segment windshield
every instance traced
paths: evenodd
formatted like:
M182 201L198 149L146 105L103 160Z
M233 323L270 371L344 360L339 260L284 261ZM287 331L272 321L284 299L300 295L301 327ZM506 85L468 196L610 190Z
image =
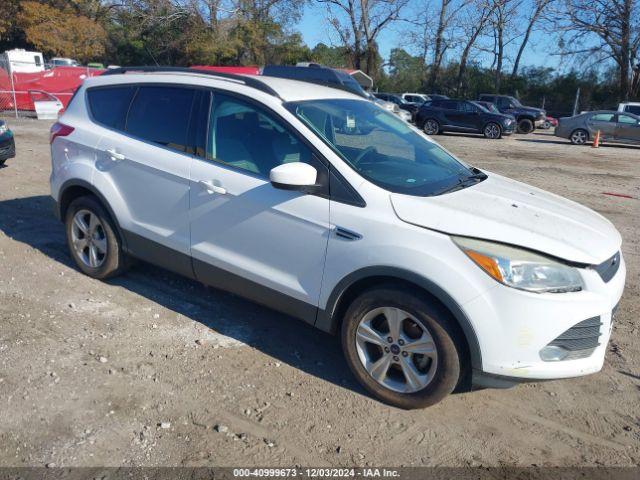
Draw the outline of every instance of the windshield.
M522 107L522 105L519 100L514 97L507 97L513 105L513 106L518 107Z
M483 104L479 102L470 102L472 103L476 106L483 112L489 112L491 111L489 106L485 104Z
M435 143L430 142L426 138L404 122L371 102L359 100L337 99L327 99L287 103L286 107L306 124L348 164L362 176L375 184L392 192L421 196L436 195L469 186L487 177L481 172L460 162Z

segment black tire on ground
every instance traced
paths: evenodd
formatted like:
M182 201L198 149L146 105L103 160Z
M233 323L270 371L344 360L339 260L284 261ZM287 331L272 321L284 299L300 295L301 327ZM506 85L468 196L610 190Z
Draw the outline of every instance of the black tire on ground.
M90 196L83 196L73 200L67 209L65 219L65 228L67 240L67 244L72 257L80 270L89 276L99 279L105 279L119 275L129 267L129 260L122 248L122 244L118 235L113 221L108 213L96 197ZM101 264L96 268L86 264L80 257L73 245L72 230L75 214L83 209L97 216L100 222L102 230L106 239L106 252L105 257Z
M426 134L430 135L434 135L438 134L442 132L440 125L438 121L432 118L428 118L425 122L423 126L423 130Z
M5 163L7 159L4 159L0 160L0 167L2 167Z
M485 138L492 139L500 139L502 136L502 129L499 124L493 122L489 122L484 126L483 131Z
M524 134L528 134L532 132L534 130L534 126L533 122L529 119L520 119L518 122L517 127L518 133Z
M347 310L342 324L341 335L343 351L353 373L366 390L378 399L388 404L405 409L425 408L441 401L455 389L460 379L465 378L468 367L466 343L460 329L450 313L439 305L429 301L419 290L411 291L388 284L366 290L354 300ZM426 328L433 339L437 352L437 363L430 382L423 389L410 393L401 393L386 387L373 378L365 368L359 356L356 341L356 334L360 322L368 312L381 307L399 308L409 313L420 323L420 327Z

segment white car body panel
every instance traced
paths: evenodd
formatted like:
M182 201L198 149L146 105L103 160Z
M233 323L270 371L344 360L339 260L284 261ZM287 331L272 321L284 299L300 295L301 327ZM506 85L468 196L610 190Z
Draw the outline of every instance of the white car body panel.
M598 264L609 258L620 249L621 237L613 225L602 216L581 205L537 188L491 173L488 179L472 187L435 197L418 197L396 194L391 195L393 205L399 217L410 223L450 234L480 238L524 247L566 260L588 264Z

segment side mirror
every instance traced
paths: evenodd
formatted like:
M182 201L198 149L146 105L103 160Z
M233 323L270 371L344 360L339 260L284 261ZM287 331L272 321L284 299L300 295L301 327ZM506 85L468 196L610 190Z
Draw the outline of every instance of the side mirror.
M316 187L317 175L317 170L310 165L300 162L293 162L280 165L270 170L270 179L271 183L274 187L280 189L307 192L311 191Z

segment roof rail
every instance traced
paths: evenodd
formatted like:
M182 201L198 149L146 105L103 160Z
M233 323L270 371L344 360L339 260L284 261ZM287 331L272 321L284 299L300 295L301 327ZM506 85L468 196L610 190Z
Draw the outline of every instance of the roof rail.
M161 66L133 66L129 67L121 67L107 70L101 75L110 75L132 73L160 73L165 72L186 73L201 74L237 81L268 94L278 98L282 100L279 94L272 88L258 79L251 76L247 76L201 69L185 67Z

